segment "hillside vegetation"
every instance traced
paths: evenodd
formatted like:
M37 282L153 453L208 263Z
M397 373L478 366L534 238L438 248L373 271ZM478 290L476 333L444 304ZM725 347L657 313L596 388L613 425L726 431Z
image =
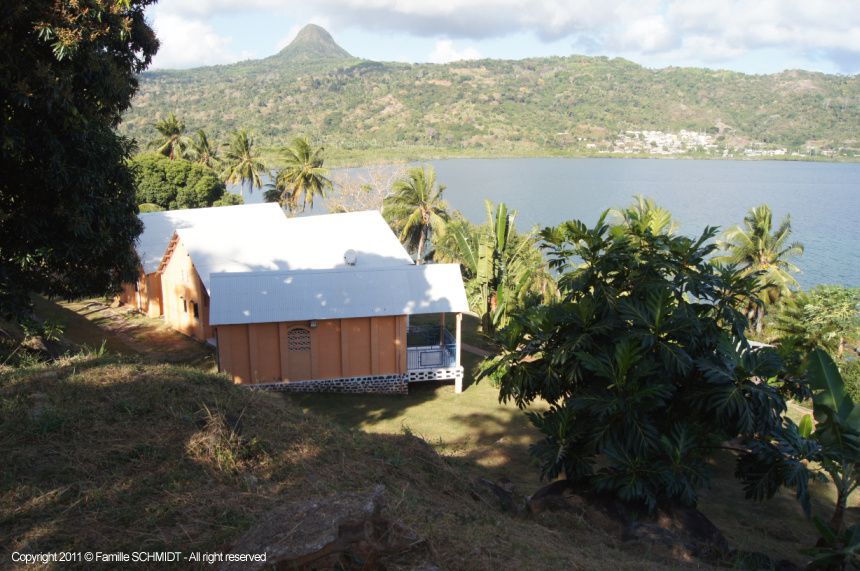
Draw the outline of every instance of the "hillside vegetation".
M95 355L69 358L38 369L16 370L0 375L0 513L0 560L8 562L11 551L34 553L57 551L227 551L239 536L273 508L290 502L363 490L381 482L386 490L385 516L412 529L431 546L384 562L389 570L431 564L446 569L523 569L556 568L630 569L674 567L678 565L636 545L625 546L572 517L559 514L544 522L522 519L502 512L474 494L464 466L436 454L430 446L412 435L378 435L344 429L324 417L307 414L280 394L249 391L229 384L225 378L185 367L158 365Z
M265 59L189 70L143 73L140 89L121 129L144 143L154 137L153 122L171 111L182 117L192 129L203 128L220 141L232 130L241 127L252 129L261 145L275 148L301 132L326 145L339 156L361 155L414 157L459 154L573 154L609 148L623 132L652 130L673 133L688 130L711 135L719 148L780 147L808 154L828 148L827 154L853 157L857 151L856 127L860 122L860 77L795 71L763 76L694 68L648 69L626 60L579 56L505 60L462 61L443 65L376 62L349 56L320 27L308 26L281 53Z

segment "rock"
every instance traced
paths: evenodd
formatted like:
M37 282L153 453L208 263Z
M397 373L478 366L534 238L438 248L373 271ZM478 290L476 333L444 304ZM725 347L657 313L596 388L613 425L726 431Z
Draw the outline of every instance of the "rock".
M477 500L483 501L502 511L515 514L524 514L527 510L527 506L525 498L516 495L513 484L508 479L502 479L497 482L494 482L485 478L480 478L474 481L472 488L472 496Z
M703 514L694 508L683 506L675 506L660 508L649 514L641 506L627 504L610 495L577 492L567 481L557 481L541 489L530 498L528 505L532 514L540 514L546 511L568 511L582 517L589 525L623 541L640 541L658 548L674 558L689 560L696 558L711 561L723 561L732 553L727 540L715 525Z
M391 522L381 515L385 487L378 485L369 491L336 495L325 498L292 502L273 508L261 522L249 530L235 543L230 552L234 554L266 554L266 562L249 565L248 562L223 564L221 570L276 569L379 569L381 557L403 553L426 543L412 531L401 524Z
M35 335L26 338L20 345L24 348L35 352L44 353L48 353L49 351L44 339L40 336Z

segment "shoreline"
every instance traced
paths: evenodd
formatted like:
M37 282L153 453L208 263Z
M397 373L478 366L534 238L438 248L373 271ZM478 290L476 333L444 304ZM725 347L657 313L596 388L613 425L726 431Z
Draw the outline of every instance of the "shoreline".
M860 164L860 157L772 156L751 157L747 156L728 157L694 154L682 154L667 156L636 153L583 153L555 152L548 150L533 152L495 152L491 151L465 152L427 148L413 149L415 150L381 149L353 153L347 152L333 152L326 159L327 166L334 168L358 168L379 165L461 159L479 160L508 159L609 159L668 160L696 160L750 162L764 161L779 162L797 162L847 164ZM261 155L271 168L282 166L278 159L279 152L277 148L267 147L261 149Z

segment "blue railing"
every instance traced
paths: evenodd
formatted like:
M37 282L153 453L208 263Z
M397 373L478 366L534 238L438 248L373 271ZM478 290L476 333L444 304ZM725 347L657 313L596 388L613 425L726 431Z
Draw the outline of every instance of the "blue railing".
M422 344L414 346L407 346L407 370L448 368L456 366L456 341L447 329L443 330L440 340L440 328L436 326L410 326L408 333L408 341ZM444 343L438 344L441 339Z

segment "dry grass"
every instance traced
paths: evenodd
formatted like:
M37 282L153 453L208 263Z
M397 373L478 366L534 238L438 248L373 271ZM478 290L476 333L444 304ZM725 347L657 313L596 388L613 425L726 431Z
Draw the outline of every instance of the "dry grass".
M388 514L411 527L431 542L434 562L444 569L629 569L678 567L680 562L662 561L639 546L625 546L575 521L553 517L549 526L505 514L471 496L469 480L473 467L440 456L422 440L408 434L372 434L344 428L317 415L307 414L277 394L247 391L230 385L224 378L183 367L101 358L69 359L59 367L0 376L0 536L0 565L8 565L10 551L39 552L66 550L222 550L277 502L369 488L380 481L388 488ZM409 568L417 561L394 561L389 568Z

